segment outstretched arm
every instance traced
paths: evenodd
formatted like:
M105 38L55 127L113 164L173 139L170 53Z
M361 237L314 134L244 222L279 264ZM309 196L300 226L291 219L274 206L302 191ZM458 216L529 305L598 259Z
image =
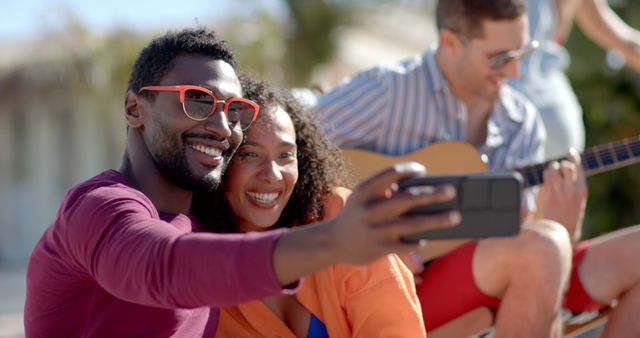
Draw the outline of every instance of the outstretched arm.
M445 201L453 198L455 192L452 187L441 187L434 189L428 187L405 192L398 192L390 188L400 179L424 173L424 167L416 163L404 163L388 169L368 180L356 187L345 206L335 219L317 224L298 228L285 233L279 238L274 250L273 263L276 278L285 286L301 277L338 262L357 264L367 263L392 252L405 253L418 249L419 244L401 242L400 237L404 235L429 230L443 228L457 224L460 218L458 212L450 212L429 216L402 217L401 214L413 207L426 204Z
M614 49L620 51L624 56L627 62L627 65L636 71L640 71L640 32L627 24L611 9L606 0L583 0L582 5L577 9L576 16L576 20L582 31L601 47L607 49Z

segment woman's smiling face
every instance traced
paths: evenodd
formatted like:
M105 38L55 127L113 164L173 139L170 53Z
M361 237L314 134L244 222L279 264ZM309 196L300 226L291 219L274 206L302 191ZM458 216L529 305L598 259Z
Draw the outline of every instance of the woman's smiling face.
M243 232L264 230L272 226L276 223L290 198L298 178L298 168L295 130L289 115L279 107L271 111L262 113L248 130L245 143L241 145L234 157L226 173L225 199L231 208L238 228Z

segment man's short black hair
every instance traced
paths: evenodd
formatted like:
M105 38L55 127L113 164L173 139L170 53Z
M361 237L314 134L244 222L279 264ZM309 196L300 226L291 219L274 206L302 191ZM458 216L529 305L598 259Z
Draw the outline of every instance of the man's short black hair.
M527 7L526 0L439 0L436 9L436 20L438 29L445 28L465 35L470 38L475 37L483 37L484 33L482 23L487 20L497 21L504 20L513 20L527 14Z
M176 57L183 55L194 54L206 56L229 63L232 67L236 67L237 63L233 52L225 40L219 39L213 31L201 28L199 29L187 29L177 32L169 32L151 41L149 45L142 50L133 66L127 89L136 92L143 86L152 85L156 85L168 71L170 71L174 65Z

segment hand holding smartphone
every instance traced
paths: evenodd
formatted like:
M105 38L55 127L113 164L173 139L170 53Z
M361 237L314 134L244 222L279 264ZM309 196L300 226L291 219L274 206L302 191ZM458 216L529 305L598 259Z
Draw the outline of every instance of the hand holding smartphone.
M451 184L456 190L456 197L448 202L431 204L409 210L406 215L438 213L449 210L459 210L462 216L460 224L452 228L422 232L402 237L403 241L412 242L424 239L463 239L496 237L516 235L520 231L521 223L521 213L522 177L518 172L491 172L457 175L446 175L414 177L399 182L399 189L403 190L413 186Z

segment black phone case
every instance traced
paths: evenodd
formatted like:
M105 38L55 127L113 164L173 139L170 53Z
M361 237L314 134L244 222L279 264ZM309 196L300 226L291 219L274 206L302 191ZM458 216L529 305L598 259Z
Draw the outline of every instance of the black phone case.
M402 190L412 186L450 184L454 186L457 192L456 196L451 202L433 204L408 210L407 215L440 213L447 210L458 209L462 214L461 224L452 228L427 231L401 237L402 241L413 242L423 239L463 239L511 236L515 235L520 231L521 223L521 212L522 176L516 172L491 172L457 175L428 176L408 178L399 182L399 189Z

